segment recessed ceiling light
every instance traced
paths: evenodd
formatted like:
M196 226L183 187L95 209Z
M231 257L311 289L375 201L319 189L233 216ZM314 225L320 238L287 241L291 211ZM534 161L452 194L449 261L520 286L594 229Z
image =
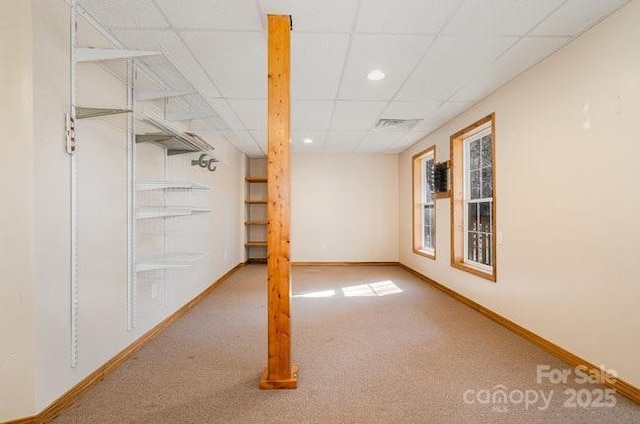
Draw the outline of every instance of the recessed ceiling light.
M302 141L306 144L310 144L313 143L313 140L310 138L306 138Z
M367 76L368 79L372 81L377 81L381 80L385 77L385 73L378 69L377 69L370 71Z

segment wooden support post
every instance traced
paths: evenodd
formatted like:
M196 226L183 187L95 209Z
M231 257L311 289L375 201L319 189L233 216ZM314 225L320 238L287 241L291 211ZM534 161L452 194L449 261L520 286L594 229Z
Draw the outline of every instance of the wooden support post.
M290 269L289 247L290 237L290 31L291 21L289 16L268 15L268 178L268 257L267 261L268 275L268 362L260 381L259 389L295 389L297 385L297 366L291 362Z

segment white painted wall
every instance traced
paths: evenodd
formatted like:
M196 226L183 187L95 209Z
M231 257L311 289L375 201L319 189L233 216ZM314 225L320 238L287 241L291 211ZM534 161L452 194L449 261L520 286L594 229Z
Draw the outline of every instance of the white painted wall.
M637 265L640 254L640 190L640 167L636 164L640 154L640 53L640 2L634 1L559 52L520 76L404 152L400 158L400 261L407 265L589 361L616 370L621 378L638 387L640 383L638 356L640 352L640 288ZM411 253L411 156L429 145L436 145L438 161L449 159L449 135L495 110L496 115L497 229L504 237L504 244L497 247L498 280L495 284L450 267L449 201L437 200L437 260L433 261Z
M192 274L168 284L166 306L161 286L159 296L152 299L150 286L139 286L138 324L134 330L127 331L126 141L124 116L79 121L77 129L80 146L78 153L79 173L79 366L71 369L70 345L69 186L70 162L63 145L64 115L69 109L69 6L64 0L31 0L5 3L0 20L0 53L3 62L12 65L0 67L0 122L7 131L0 161L0 191L5 200L0 219L0 422L36 414L82 379L195 296L243 259L242 233L244 156L214 134L201 134L223 152L226 162L213 173L189 164L197 155L171 157L168 161L167 179L196 181L211 188L206 203L212 212L202 217L194 247L185 238L169 239L169 249L211 251L211 256L199 263ZM125 92L123 83L101 67L93 64L80 64L78 68L78 104L90 106L124 106ZM146 145L141 151L142 171L162 176L162 149Z
M327 155L299 154L292 157L292 172L291 251L292 261L305 262L398 261L398 207L398 159L396 155Z
M0 126L3 130L0 159L0 195L3 199L0 214L0 422L29 415L33 412L35 396L35 380L34 357L35 353L34 278L34 159L32 58L33 50L31 11L31 1L3 2L0 18L0 64Z

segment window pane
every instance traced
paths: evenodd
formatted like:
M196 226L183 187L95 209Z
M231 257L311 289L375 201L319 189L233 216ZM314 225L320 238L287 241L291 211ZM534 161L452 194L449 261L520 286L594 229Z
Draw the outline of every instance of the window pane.
M433 237L434 209L433 205L425 205L423 213L424 219L423 247L429 249L433 248Z
M468 213L467 230L470 231L478 231L478 223L477 204L475 203L471 203L469 204L468 205Z
M470 143L469 151L470 165L470 169L476 169L480 168L481 164L481 140L477 140Z
M479 231L490 233L492 229L491 228L491 202L483 202L479 204Z
M425 192L425 202L433 202L434 182L434 163L433 158L424 162L425 179L425 183L423 188Z
M425 226L424 229L424 237L423 248L432 249L433 247L433 227L431 226Z
M482 169L482 195L481 193L482 198L490 198L493 196L492 187L492 167L487 167Z
M478 258L476 262L486 265L491 265L491 236L486 234L479 234L477 240L478 245L477 250L478 248Z
M470 171L470 199L477 199L481 198L480 170Z
M477 262L484 264L486 264L487 258L486 237L487 236L483 234L479 234L478 237L478 257Z
M424 208L424 216L423 214L424 220L424 225L432 225L432 206L430 205L425 205Z
M478 256L477 233L473 232L468 232L468 244L467 259L473 261L477 261Z
M492 154L491 133L482 138L482 166L490 166L492 163Z

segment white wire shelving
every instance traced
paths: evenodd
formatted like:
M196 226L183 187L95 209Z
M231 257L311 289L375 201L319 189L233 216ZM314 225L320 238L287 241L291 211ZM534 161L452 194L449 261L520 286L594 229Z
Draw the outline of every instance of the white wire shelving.
M138 259L136 266L136 272L142 272L156 270L161 270L175 268L185 268L192 267L196 262L209 256L209 253L203 252L168 252L150 255L146 255Z

